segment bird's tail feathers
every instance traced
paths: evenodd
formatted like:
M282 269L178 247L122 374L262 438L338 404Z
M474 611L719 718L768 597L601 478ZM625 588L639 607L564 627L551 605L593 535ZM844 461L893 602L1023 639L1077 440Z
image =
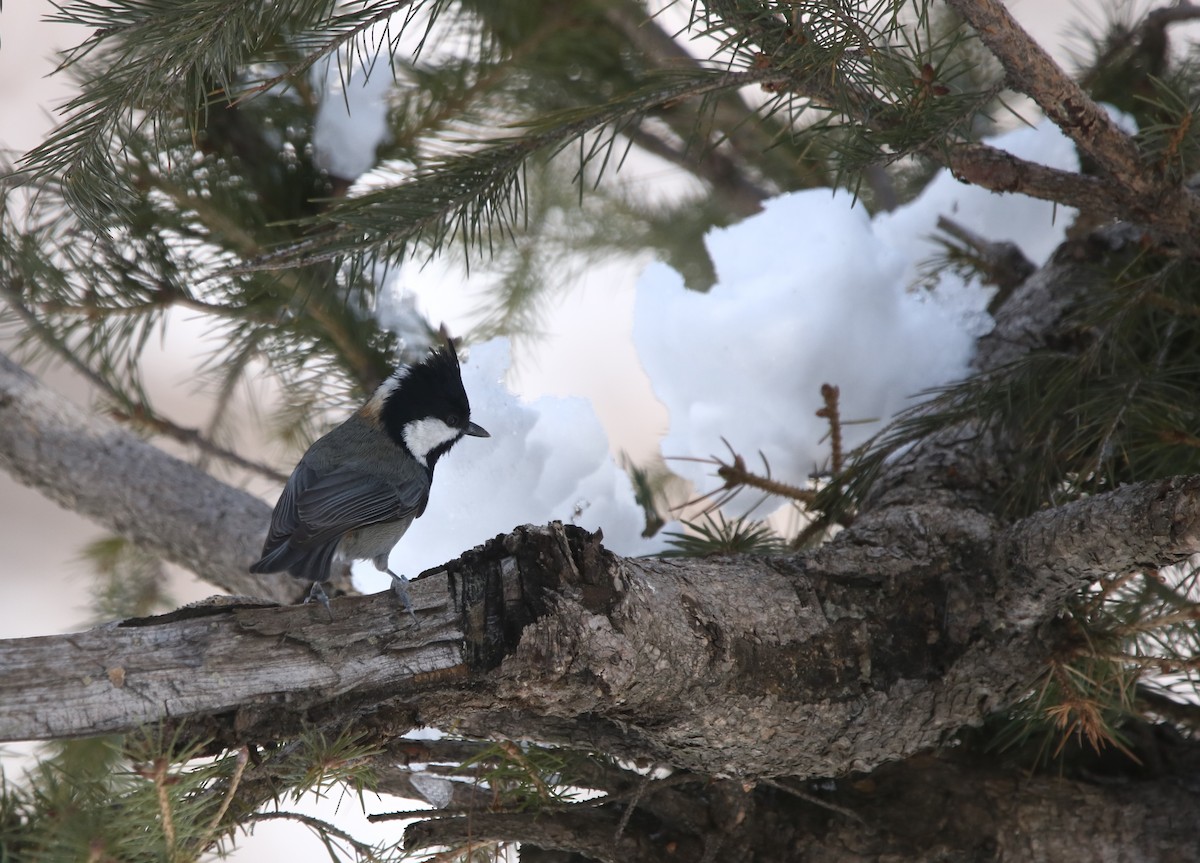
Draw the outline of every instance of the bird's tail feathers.
M338 542L334 541L313 549L297 549L286 543L281 545L250 566L250 573L264 573L284 571L299 579L312 582L324 582L330 578L332 561Z
M331 575L332 560L338 543L335 541L310 551L300 560L288 567L288 572L296 578L313 582L323 582L328 580Z

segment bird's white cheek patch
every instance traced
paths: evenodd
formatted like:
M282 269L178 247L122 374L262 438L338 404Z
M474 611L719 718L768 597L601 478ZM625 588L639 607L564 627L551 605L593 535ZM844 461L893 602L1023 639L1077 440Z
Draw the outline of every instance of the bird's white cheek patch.
M461 434L459 430L451 427L439 419L433 418L427 418L408 423L405 427L403 434L405 443L412 454L420 460L424 461L429 453L438 446L455 440Z

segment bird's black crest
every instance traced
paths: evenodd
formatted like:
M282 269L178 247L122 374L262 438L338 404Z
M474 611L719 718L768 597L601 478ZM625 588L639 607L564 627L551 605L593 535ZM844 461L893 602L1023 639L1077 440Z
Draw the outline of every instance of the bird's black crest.
M433 349L419 362L407 368L393 391L389 394L381 408L380 415L382 425L392 439L403 446L402 431L407 422L435 416L454 428L464 428L469 419L469 403L461 379L460 365L453 347L447 343Z

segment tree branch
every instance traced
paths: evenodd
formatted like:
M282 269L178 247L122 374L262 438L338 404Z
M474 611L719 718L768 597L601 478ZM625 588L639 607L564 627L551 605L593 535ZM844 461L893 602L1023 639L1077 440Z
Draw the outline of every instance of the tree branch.
M1016 89L1030 96L1054 123L1114 178L1123 183L1132 183L1145 174L1139 153L1132 139L1118 128L1105 111L1090 98L1027 33L998 0L948 0L949 4L973 27L1007 72L1010 84Z
M246 458L231 450L222 447L196 429L182 427L167 419L159 416L146 404L134 403L107 380L76 355L26 305L20 292L5 280L0 283L0 293L14 312L30 330L34 331L40 341L93 386L130 411L114 410L113 415L122 421L137 422L179 442L195 447L199 451L223 460L238 467L257 472L281 483L286 481L287 477L267 466Z
M1071 207L1104 217L1115 218L1122 214L1112 195L1112 185L1100 178L1060 170L1025 160L1003 150L981 143L954 144L943 151L930 151L929 155L944 163L956 178L962 182L1000 193L1017 193Z
M665 561L616 558L575 527L523 528L475 549L413 586L421 627L413 631L388 594L334 600L335 623L313 608L206 608L69 636L0 643L0 736L10 738L69 736L120 730L167 717L222 745L285 737L307 727L357 720L385 735L417 723L581 745L715 775L838 775L924 750L1026 692L1030 675L1058 645L1053 621L1063 600L1103 572L1177 560L1193 541L1197 480L1145 483L1037 515L1006 532L991 512L1006 479L1006 441L965 427L936 435L891 463L854 525L815 551L786 558ZM90 508L125 513L112 526L174 549L173 530L205 548L192 558L238 571L256 550L267 508L253 499L231 518L241 495L107 426L103 448L90 449L96 434L83 420L50 399L49 420L27 405L49 398L10 366L0 366L0 450L10 471L38 471L53 494ZM1098 277L1066 250L1016 291L977 354L984 371L1047 343L1064 312ZM61 426L88 463L77 469L50 445L45 460L38 455ZM117 500L88 501L76 486L116 488ZM173 511L161 505L154 473L163 472ZM126 449L146 448L137 467L121 469ZM156 508L178 524L145 529Z
M868 863L943 860L1052 860L1107 859L1118 849L1119 859L1142 863L1191 858L1196 840L1190 827L1200 815L1197 796L1186 791L1198 754L1193 743L1178 742L1163 753L1168 770L1144 780L1135 776L1111 777L1100 783L1057 777L1041 777L957 759L924 756L882 766L869 775L810 784L789 780L786 789L767 781L733 799L717 792L731 783L697 781L680 789L661 789L662 783L651 783L644 798L655 813L657 795L682 791L691 807L686 823L662 817L652 827L656 844L644 858L621 853L613 842L606 848L595 847L615 815L601 811L584 820L581 813L539 812L534 820L479 812L415 824L406 831L406 846L428 847L439 842L463 844L486 840L521 839L523 856L530 845L559 850L559 855L537 855L532 859L559 861L661 859L664 850L673 851L667 859L705 859L694 837L703 836L708 854L722 837L721 849L737 848L738 859L837 861L841 863ZM579 831L574 844L563 830L568 827ZM792 785L806 788L797 799Z
M1022 28L999 0L948 0L949 4L973 27L1004 68L1013 87L1030 96L1053 122L1085 153L1097 163L1114 183L1113 192L1127 214L1156 225L1177 235L1191 234L1200 214L1200 200L1185 187L1166 184L1152 171L1147 170L1136 143L1117 126L1104 110L1087 95Z
M298 583L285 574L251 575L247 568L256 558L271 510L262 500L228 485L146 443L108 419L88 414L37 381L0 353L0 466L17 480L65 506L130 539L156 555L191 570L206 581L232 592L289 601L298 594Z
M1088 500L1089 519L1072 521L1071 543L1090 563L1081 567L1058 532L1026 522L1009 535L1004 561L1023 560L1011 543L1030 535L1033 555L1051 539L1060 553L1038 567L989 567L995 525L982 515L929 505L869 518L813 553L780 560L741 559L678 561L615 558L587 533L574 527L523 528L467 553L411 588L421 627L414 630L390 593L334 600L334 622L313 607L192 609L72 635L0 642L0 739L50 738L126 730L160 719L187 720L222 746L286 737L304 727L401 714L418 724L486 725L493 733L579 741L592 729L621 729L614 753L651 758L707 774L836 775L934 747L946 732L974 722L1023 693L1037 664L1055 645L1045 629L1064 599L1103 571L1119 569L1131 558L1112 528L1131 501L1155 497L1162 512L1190 514L1200 480L1143 484ZM1146 562L1174 560L1191 533L1155 531L1135 555ZM995 602L1021 593L1017 627Z
M1046 590L1056 595L1064 583L1079 587L1111 573L1122 573L1136 569L1155 568L1183 561L1200 551L1200 477L1180 477L1128 485L1113 492L1076 501L1026 518L1008 530L1000 545L1000 554L1011 578L999 604L1007 619L1017 625L1036 625L1044 618Z
M1102 783L1039 776L946 758L920 757L882 766L868 777L839 780L832 791L822 790L821 796L859 814L862 822L824 812L813 806L798 809L789 828L781 819L775 822L788 831L790 859L836 860L840 863L947 860L1097 860L1112 856L1140 863L1191 858L1196 841L1183 825L1199 815L1197 796L1179 787L1195 768L1196 746L1185 743L1168 754L1176 759L1178 781L1142 781L1129 776ZM764 828L751 824L748 840L754 843Z
M649 829L627 829L618 836L616 832L618 821L614 813L601 809L547 813L532 819L526 813L511 814L474 813L471 818L436 819L418 822L405 830L405 848L425 848L444 845L452 846L475 845L507 841L519 841L541 848L569 851L603 863L624 863L631 860L667 863L680 860L699 860L702 849L694 839L673 845L653 836Z
M644 122L630 125L623 133L635 144L650 153L690 171L708 183L723 196L733 213L744 216L750 215L761 211L763 201L769 197L768 193L743 176L739 169L729 160L712 148L704 152L690 152L685 148L676 147L650 130Z
M809 157L797 160L787 147L775 146L786 130L772 117L765 117L749 105L736 89L715 95L707 105L690 100L677 102L656 112L682 140L693 140L699 129L712 127L719 141L727 141L738 164L717 164L715 172L718 180L733 183L734 190L763 194L751 174L747 175L745 168L750 165L781 189L827 185L830 179L818 159ZM686 48L662 27L657 16L647 14L646 6L637 0L602 3L604 16L640 54L640 58L652 67L662 70L699 69L703 66Z

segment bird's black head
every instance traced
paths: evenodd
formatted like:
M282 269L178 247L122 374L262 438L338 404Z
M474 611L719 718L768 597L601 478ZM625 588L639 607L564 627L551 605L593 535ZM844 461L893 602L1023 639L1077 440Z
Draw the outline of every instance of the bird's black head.
M420 362L398 369L377 391L372 401L379 400L378 408L381 425L391 438L432 469L437 459L464 435L487 437L489 433L470 421L470 406L462 382L458 359L450 343L432 349Z

